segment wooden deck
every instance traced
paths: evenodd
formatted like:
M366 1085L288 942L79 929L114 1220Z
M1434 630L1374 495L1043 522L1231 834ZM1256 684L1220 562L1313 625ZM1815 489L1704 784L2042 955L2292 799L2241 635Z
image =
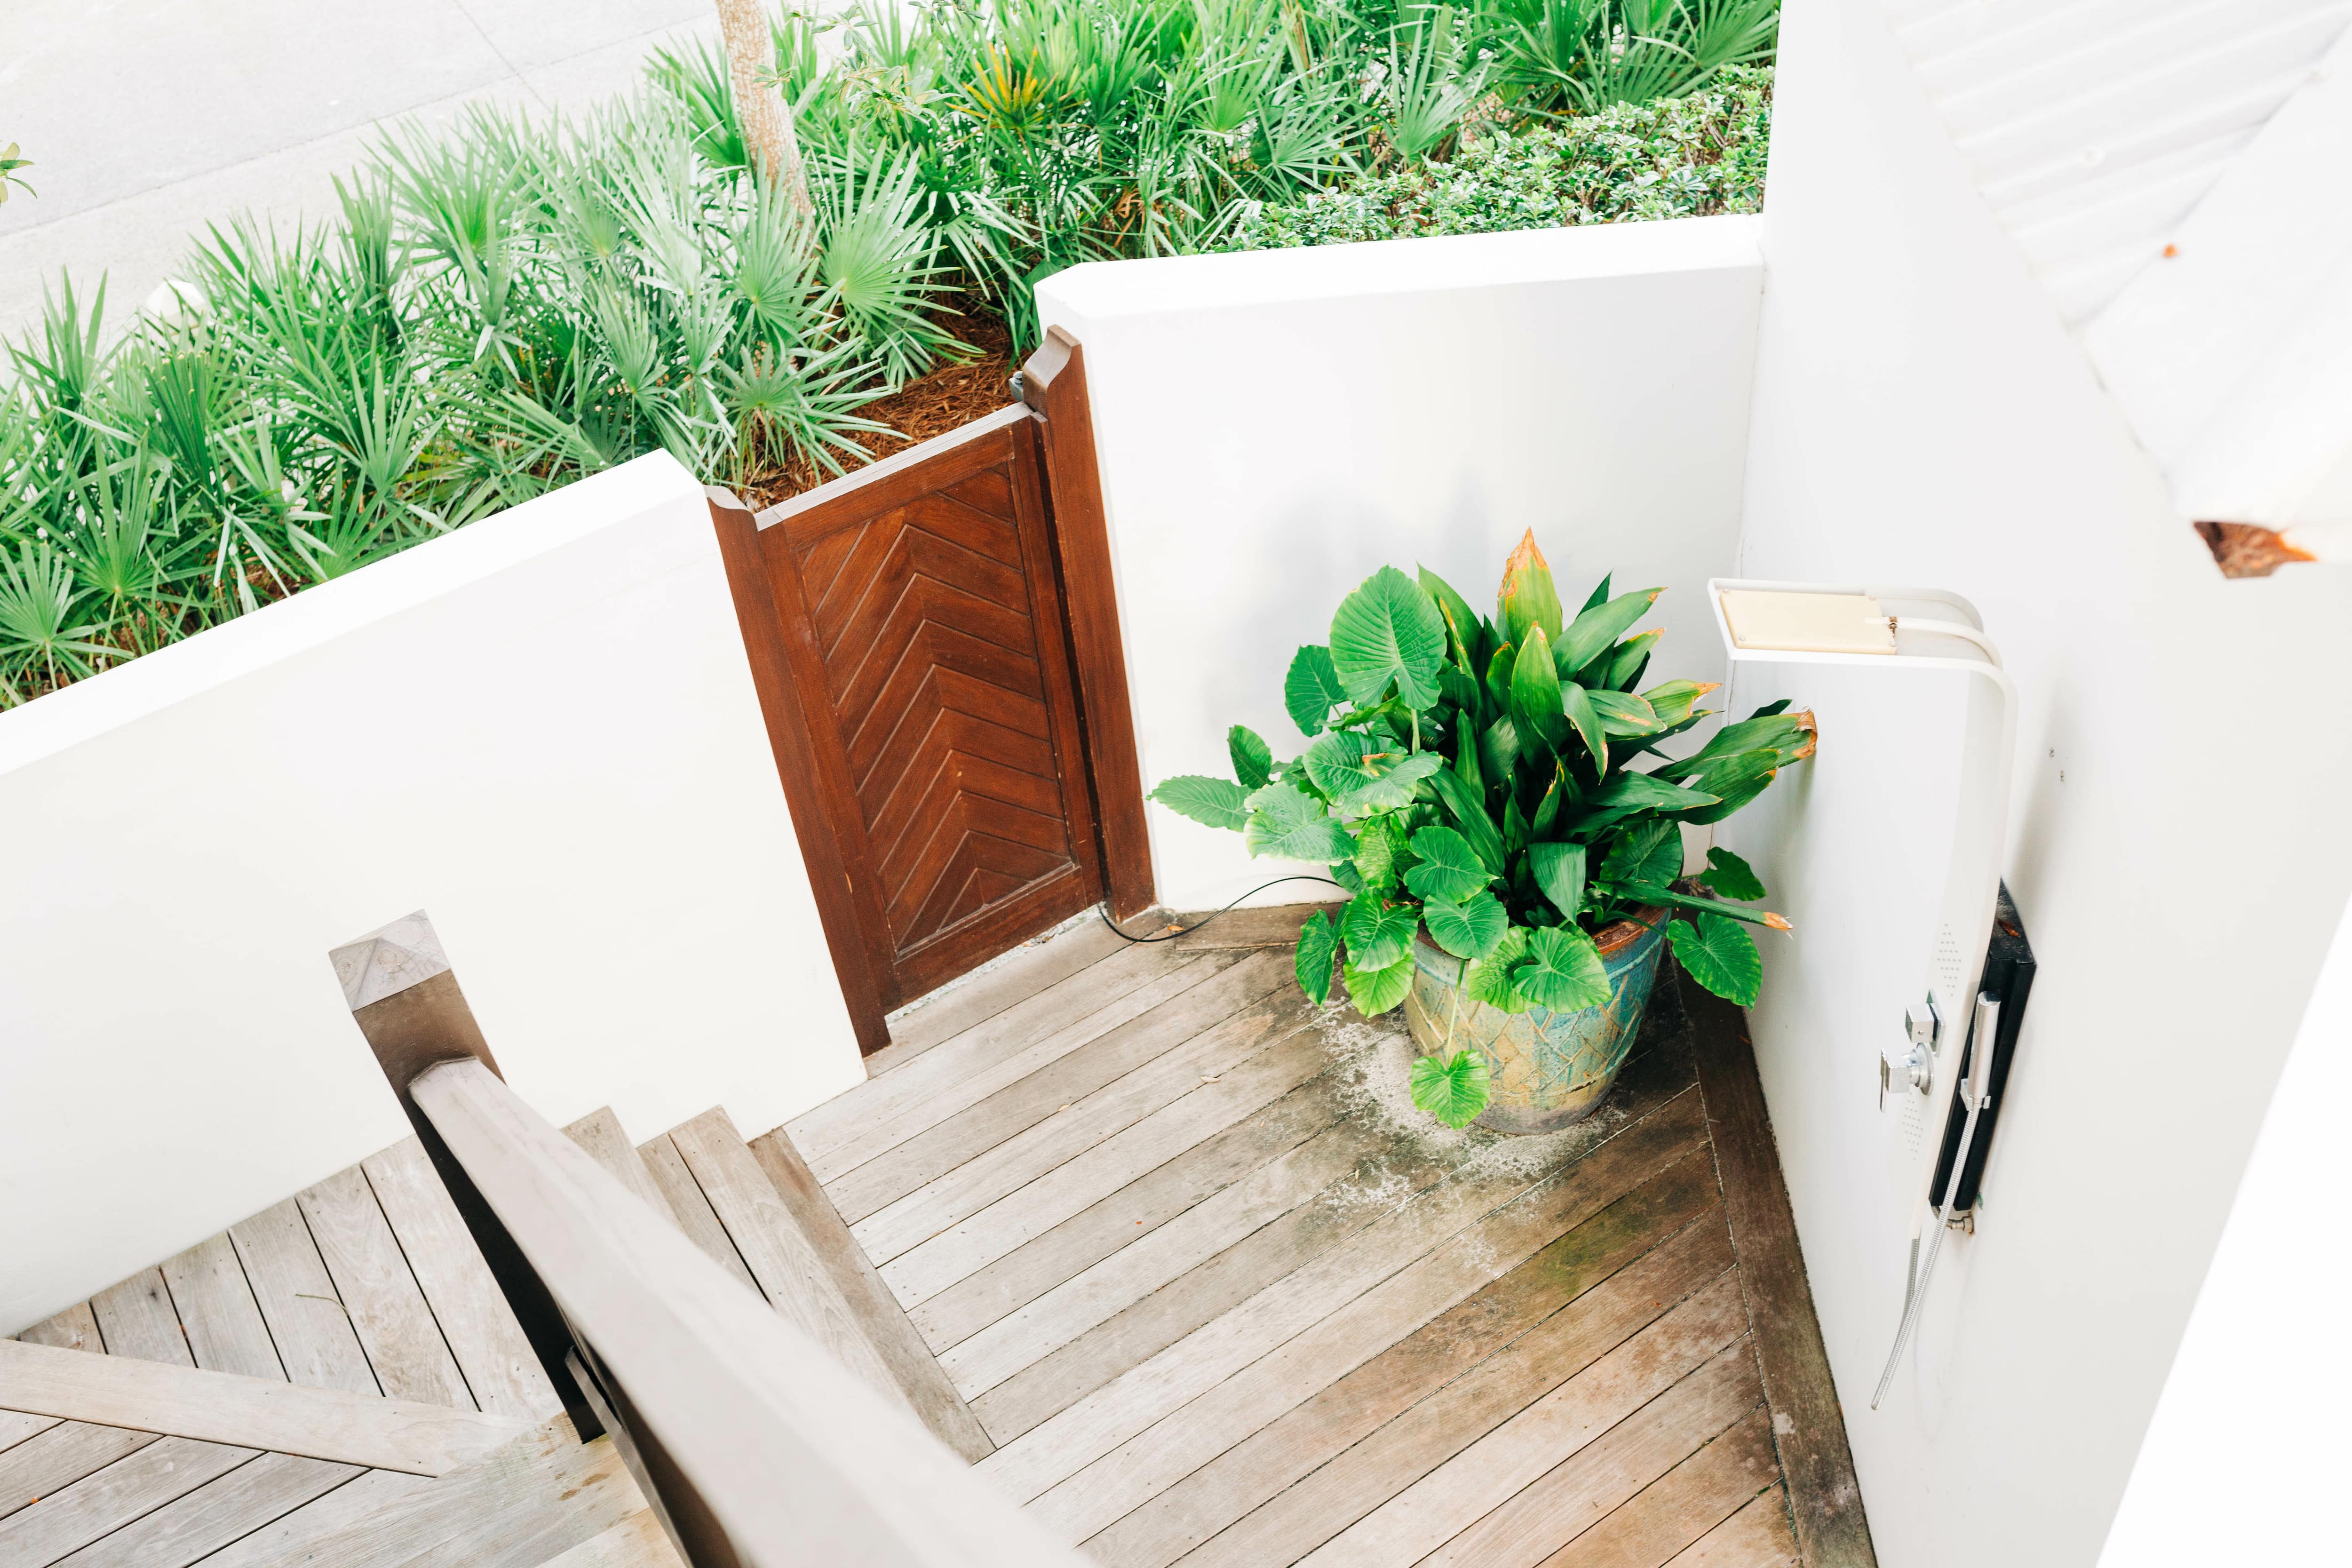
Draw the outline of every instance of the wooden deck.
M1283 1564L1768 1565L1806 1561L1868 1562L1869 1548L1786 1212L1738 1014L1663 981L1635 1054L1603 1112L1570 1131L1531 1140L1438 1128L1403 1100L1402 1029L1310 1007L1290 975L1295 911L1234 913L1179 940L1131 948L1098 924L1061 936L902 1016L870 1082L789 1123L786 1131L994 1445L977 1469L1108 1568Z
M1634 1055L1604 1110L1576 1130L1536 1140L1444 1131L1408 1106L1402 1028L1308 1005L1290 974L1297 911L1238 911L1172 941L1132 947L1097 921L1029 948L900 1016L868 1083L747 1144L718 1110L635 1147L608 1111L575 1122L571 1137L755 1292L909 1408L985 1478L1108 1568L1268 1564L1651 1565L1870 1564L1870 1543L1738 1014L1664 980ZM676 1568L609 1442L579 1445L431 1165L411 1139L20 1335L110 1359L0 1345L0 1565L260 1568L325 1562L400 1568L458 1560L501 1568Z
M534 1426L556 1415L559 1402L421 1146L413 1137L17 1335L28 1342L484 1413Z

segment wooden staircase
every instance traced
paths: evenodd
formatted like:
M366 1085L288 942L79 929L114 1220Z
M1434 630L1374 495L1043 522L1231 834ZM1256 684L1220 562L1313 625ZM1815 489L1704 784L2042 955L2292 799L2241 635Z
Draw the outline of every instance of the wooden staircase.
M1394 1029L1308 1005L1291 976L1296 910L1244 910L1139 947L1097 925L1064 932L905 1015L866 1083L748 1143L719 1110L635 1145L608 1110L558 1130L470 1054L390 1074L520 1258L512 1300L546 1289L576 1356L560 1363L620 1437L580 1443L497 1282L414 1139L71 1310L0 1347L0 1567L681 1568L673 1538L709 1563L897 1563L932 1568L1250 1568L1309 1561L1320 1568L1769 1568L1873 1561L1748 1048L1737 1013L1665 975L1603 1112L1547 1139L1445 1131L1401 1107L1407 1044Z
M677 1568L675 1552L609 1437L581 1444L418 1144L412 1139L26 1331L22 1342L0 1342L0 1568ZM572 1140L761 1300L969 1460L992 1447L782 1131L748 1142L717 1108L634 1148L609 1108L565 1128Z

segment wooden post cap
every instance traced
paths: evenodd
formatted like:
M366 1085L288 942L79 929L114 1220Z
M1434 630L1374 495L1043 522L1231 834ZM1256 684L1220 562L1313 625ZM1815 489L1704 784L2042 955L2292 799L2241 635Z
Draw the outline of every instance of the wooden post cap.
M452 967L425 912L420 910L389 923L352 942L331 950L330 955L349 1006L354 1011L449 971Z

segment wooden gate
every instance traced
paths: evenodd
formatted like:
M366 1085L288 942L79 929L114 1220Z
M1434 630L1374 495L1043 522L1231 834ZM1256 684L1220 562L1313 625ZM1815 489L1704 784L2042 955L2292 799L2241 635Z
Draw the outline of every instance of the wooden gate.
M1091 523L1076 544L1057 536L1038 415L1017 405L755 515L724 489L709 493L733 596L794 823L863 1050L888 1043L884 1014L1119 890L1120 915L1150 903L1149 864L1122 843L1121 873L1107 879L1099 795L1111 774L1114 838L1140 840L1141 811L1114 610L1106 602L1074 618L1064 596L1065 572L1078 566L1077 592L1108 597L1109 583L1089 430L1085 440L1086 492L1065 522ZM1108 665L1097 643L1106 624L1112 642ZM1108 747L1122 752L1124 765L1098 765ZM1073 659L1096 674L1084 692ZM1075 647L1073 626L1084 622L1088 647Z

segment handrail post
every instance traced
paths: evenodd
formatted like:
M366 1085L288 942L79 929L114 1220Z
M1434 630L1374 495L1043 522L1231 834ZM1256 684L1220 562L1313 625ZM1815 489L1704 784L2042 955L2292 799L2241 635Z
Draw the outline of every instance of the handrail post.
M594 1404L572 1371L572 1334L549 1291L431 1123L415 1104L409 1087L424 1071L445 1061L473 1059L502 1077L427 916L421 910L331 951L330 956L353 1016L583 1442L606 1430Z

